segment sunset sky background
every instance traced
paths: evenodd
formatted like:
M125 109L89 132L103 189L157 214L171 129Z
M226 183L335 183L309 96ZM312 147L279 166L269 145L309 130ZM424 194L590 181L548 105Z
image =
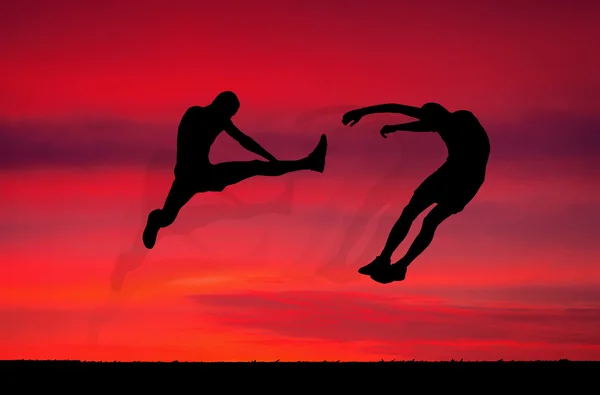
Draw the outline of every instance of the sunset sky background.
M420 360L596 359L600 358L600 60L598 55L600 3L588 1L331 1L165 1L20 1L0 3L0 164L0 359L173 360ZM407 121L401 116L373 115L352 128L341 125L342 113L355 107L388 102L419 105L429 101L474 112L489 133L492 149L486 183L467 209L442 224L432 245L410 268L405 282L381 286L355 271L378 254L393 223L419 183L445 160L445 146L436 134L397 134L383 140L377 132L384 123ZM312 150L322 132L329 136L329 149L325 173L301 172L274 178L255 178L217 193L195 197L171 228L163 230L153 251L144 250L140 236L148 211L161 206L172 180L177 125L187 106L207 104L222 90L235 90L242 104L233 122L280 159L298 159ZM224 134L210 153L214 161L255 159ZM420 218L395 256L402 256L420 227Z

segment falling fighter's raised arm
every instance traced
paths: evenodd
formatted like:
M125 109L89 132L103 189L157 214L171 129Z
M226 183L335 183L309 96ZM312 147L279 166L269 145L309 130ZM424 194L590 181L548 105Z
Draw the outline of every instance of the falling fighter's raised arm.
M388 103L386 104L382 104L365 107L358 109L364 115L369 115L379 113L397 113L419 119L423 110L419 107L411 106L393 103Z
M393 133L398 131L419 132L429 132L433 130L426 122L422 121L415 121L401 124L391 125L386 125L381 129L380 133L382 137L387 138L387 134Z
M388 103L386 104L382 104L364 107L347 112L343 117L342 122L345 126L351 122L353 122L348 126L352 126L358 122L363 116L380 113L396 113L401 114L415 118L420 119L422 115L422 109L418 107L392 103Z
M225 127L224 130L227 134L237 141L241 146L247 150L256 154L270 161L277 161L277 159L252 138L245 134L236 127L230 120Z

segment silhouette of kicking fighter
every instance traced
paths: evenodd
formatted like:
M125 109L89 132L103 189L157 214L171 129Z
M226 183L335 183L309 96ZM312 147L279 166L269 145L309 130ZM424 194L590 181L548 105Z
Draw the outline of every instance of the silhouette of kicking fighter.
M205 204L198 206L187 206L188 213L186 217L172 225L171 232L177 235L189 235L195 230L207 226L218 221L230 219L246 219L257 216L268 214L290 215L292 210L294 187L293 178L288 178L285 190L278 196L268 202L248 204L226 190L221 193L234 204ZM115 262L111 276L111 289L115 292L120 292L127 274L143 265L148 253L147 249L139 243L137 230L135 240L126 250L120 253ZM152 205L150 195L153 174L152 170L159 168L168 160L175 156L175 152L161 150L154 154L147 170L146 183L146 192L143 204L144 220Z
M327 143L326 136L322 135L316 148L305 158L291 161L279 161L250 137L241 132L234 124L231 119L237 112L241 104L234 92L226 91L219 93L210 105L204 107L198 106L190 107L183 116L178 128L176 165L174 171L175 177L162 209L157 209L149 213L146 226L142 236L145 247L151 249L155 244L159 230L172 224L182 208L195 194L205 192L220 192L229 186L255 176L279 176L293 171L309 170L321 173L324 171ZM209 160L210 147L223 130L240 143L242 147L267 159L268 161L255 160L250 161L227 162L212 164Z
M486 131L471 112L463 110L451 112L438 103L428 103L419 108L397 104L383 104L353 110L345 114L342 120L342 124L354 126L363 116L378 113L400 113L418 119L417 121L396 125L385 125L379 133L385 138L391 133L398 131L421 132L437 132L446 145L448 152L446 162L426 179L417 189L390 232L388 239L380 255L371 262L358 270L360 274L369 275L373 280L385 284L405 279L407 268L430 244L439 225L450 216L461 212L477 193L484 181L490 150L490 144ZM403 258L391 265L391 256L406 236L414 220L431 205L437 203L424 219L421 230Z

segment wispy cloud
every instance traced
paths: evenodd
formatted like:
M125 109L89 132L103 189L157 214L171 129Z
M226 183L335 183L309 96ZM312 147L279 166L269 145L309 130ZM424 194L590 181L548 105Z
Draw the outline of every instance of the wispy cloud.
M157 152L168 150L174 153L176 136L176 122L170 125L150 123L146 124L119 119L92 119L69 121L0 121L0 163L4 169L38 166L146 166ZM340 124L343 109L337 117L332 112L339 109L327 107L300 115L284 133L256 124L239 126L270 150L283 157L299 157L312 148L321 132L330 136L330 165L337 169L337 162L350 166L357 163L366 168L381 168L381 164L398 163L414 166L444 159L445 151L442 141L431 135L399 134L384 140L378 134L380 127L387 122L399 122L397 117L383 116L363 121L350 129ZM527 161L551 158L558 162L572 158L596 161L600 156L600 118L586 115L535 113L527 116L518 123L483 122L489 132L492 145L492 161ZM223 149L235 149L235 145L220 139L214 156L231 158ZM173 166L174 157L169 160Z

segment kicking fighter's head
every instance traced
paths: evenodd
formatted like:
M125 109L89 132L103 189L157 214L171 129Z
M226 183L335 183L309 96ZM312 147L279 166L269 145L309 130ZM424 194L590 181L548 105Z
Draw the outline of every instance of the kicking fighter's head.
M441 105L437 103L426 103L421 107L422 115L421 119L431 125L434 129L438 128L442 126L446 123L449 118L451 114L448 110Z
M218 94L211 104L216 110L225 116L229 118L233 117L237 112L239 110L240 104L238 97L234 93L230 91L225 91Z

